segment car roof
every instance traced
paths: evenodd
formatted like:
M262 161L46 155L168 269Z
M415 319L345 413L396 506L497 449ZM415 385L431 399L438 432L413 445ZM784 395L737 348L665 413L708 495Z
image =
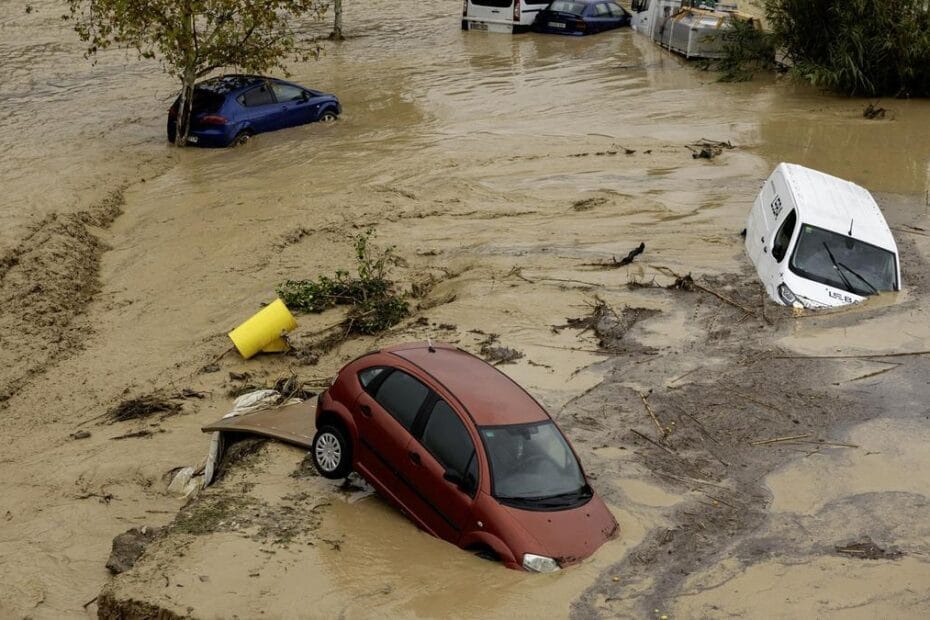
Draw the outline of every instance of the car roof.
M414 343L385 348L380 352L399 357L413 364L448 390L466 410L477 426L489 426L530 423L550 420L548 414L525 390L510 378L492 365L454 346L442 343Z
M855 183L795 164L781 163L776 170L781 172L795 199L801 222L846 235L852 225L852 237L897 253L896 243L879 206L868 191Z

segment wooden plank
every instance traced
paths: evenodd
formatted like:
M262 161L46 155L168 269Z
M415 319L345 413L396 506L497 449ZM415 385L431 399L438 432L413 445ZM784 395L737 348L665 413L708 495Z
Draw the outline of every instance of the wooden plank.
M203 433L216 431L254 434L273 438L309 450L315 433L315 420L316 398L293 405L258 411L230 418L221 419L202 428Z

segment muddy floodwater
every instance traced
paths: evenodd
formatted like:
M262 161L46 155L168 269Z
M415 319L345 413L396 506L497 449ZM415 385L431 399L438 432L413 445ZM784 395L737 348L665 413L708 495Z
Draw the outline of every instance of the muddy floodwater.
M413 15L404 3L347 2L347 42L327 44L321 60L291 67L292 80L339 96L345 111L338 122L261 135L240 149L178 150L165 143L164 123L175 85L155 64L116 49L87 62L56 1L0 5L0 341L0 617L316 617L608 618L615 617L926 617L930 612L930 477L925 447L930 434L928 283L930 160L930 105L923 101L884 100L885 119L864 120L866 101L836 97L774 77L727 85L626 29L585 38L488 35L459 30L459 2L424 2ZM318 386L356 355L379 346L431 337L478 353L490 334L523 356L500 367L541 401L561 425L621 527L621 535L581 565L545 577L510 571L427 536L361 483L344 489L306 473L300 450L270 443L231 464L219 482L190 502L167 490L170 471L202 462L210 440L199 428L228 412L236 391L294 374ZM858 182L874 192L901 248L904 291L837 312L795 315L764 300L738 236L761 182L780 161L803 164ZM260 356L247 362L228 352L227 332L273 298L275 286L289 278L311 278L353 265L351 237L369 228L403 260L390 274L404 290L416 290L410 318L378 337L353 337L330 349L318 349L318 333L341 318L339 311L297 316L296 355ZM114 579L105 567L114 535L141 526L167 527L132 569ZM157 392L181 409L111 424L105 414L125 400ZM694 159L685 145L705 138L733 144L714 160ZM646 252L621 269L596 266L625 255L642 241ZM607 322L577 330L566 319L591 317L603 303ZM864 558L865 540L884 551Z

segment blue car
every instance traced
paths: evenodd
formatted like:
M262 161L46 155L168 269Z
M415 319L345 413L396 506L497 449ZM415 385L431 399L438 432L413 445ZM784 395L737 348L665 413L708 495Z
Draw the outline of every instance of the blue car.
M341 112L340 103L334 95L322 93L280 79L251 75L228 75L207 80L196 85L192 101L191 124L188 139L189 144L207 147L223 147L244 143L256 134L309 123L334 121ZM180 96L170 108L167 123L168 141L175 142Z
M554 0L543 10L538 12L533 27L536 32L572 35L580 36L631 25L631 14L617 3L601 0Z

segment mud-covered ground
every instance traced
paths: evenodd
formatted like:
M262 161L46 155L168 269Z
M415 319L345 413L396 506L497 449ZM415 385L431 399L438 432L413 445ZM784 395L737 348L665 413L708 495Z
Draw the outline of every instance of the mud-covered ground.
M4 189L0 268L0 617L146 616L243 617L755 617L928 615L930 607L927 359L930 342L927 315L929 108L924 102L885 102L894 113L879 122L862 119L863 101L834 98L778 80L723 85L627 31L586 38L484 36L458 31L457 8L438 5L413 18L384 2L348 6L349 41L331 45L319 62L293 67L294 79L339 94L346 112L337 124L262 135L244 148L226 151L175 150L163 144L162 130L171 86L152 66L114 51L90 66L50 0L27 12L0 7L1 57L12 72L0 95L16 113L0 120ZM359 353L381 345L429 337L488 354L490 344L522 353L500 367L543 401L565 430L621 526L621 535L581 565L548 577L508 571L425 535L361 484L341 488L308 473L301 451L270 442L242 451L216 484L190 502L167 490L169 473L202 461L210 439L198 429L227 412L237 392L296 374L312 389ZM905 291L856 308L800 317L764 301L744 256L739 232L761 180L782 160L812 165L874 189L900 244ZM412 316L381 336L352 338L331 349L319 348L320 331L343 318L339 310L297 317L296 354L241 360L230 352L226 332L273 298L277 283L352 267L352 236L370 228L404 260L390 274L411 296ZM164 527L133 569L113 579L105 567L114 536L142 526ZM736 144L713 160L694 159L684 145L705 138ZM646 251L621 269L593 265L621 258L643 241Z

